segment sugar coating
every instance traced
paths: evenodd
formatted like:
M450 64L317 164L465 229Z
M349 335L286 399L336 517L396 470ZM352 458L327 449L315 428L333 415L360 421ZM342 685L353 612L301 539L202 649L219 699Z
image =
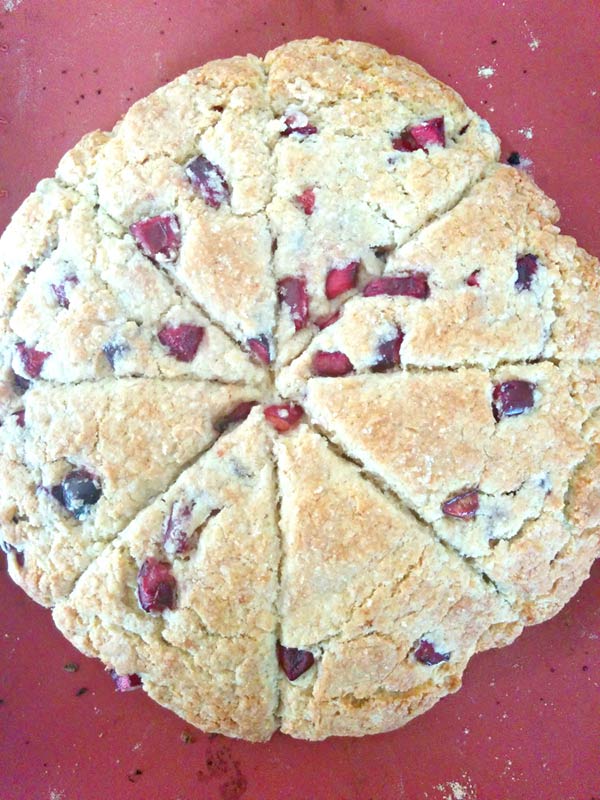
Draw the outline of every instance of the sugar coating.
M418 65L364 43L316 39L287 43L264 57L236 57L195 68L135 104L111 132L92 131L61 159L55 177L42 181L17 212L0 240L0 523L11 576L37 601L53 608L54 622L79 649L122 674L138 673L151 697L206 731L261 741L277 730L305 739L383 732L398 727L458 688L472 654L511 642L523 627L553 616L577 590L600 551L600 294L598 262L559 231L557 206L523 173L497 164L499 145L488 124ZM159 608L144 609L139 590L152 563L171 579ZM443 119L443 139L417 150L404 147L407 131ZM498 411L498 392L515 382L529 385L527 407ZM371 291L416 276L420 297ZM275 430L263 409L283 403L302 404L303 418L283 408L269 418L289 423L290 431ZM283 667L298 649L312 664L292 681ZM315 363L332 363L350 364L344 377L319 376ZM466 494L472 510L452 516Z

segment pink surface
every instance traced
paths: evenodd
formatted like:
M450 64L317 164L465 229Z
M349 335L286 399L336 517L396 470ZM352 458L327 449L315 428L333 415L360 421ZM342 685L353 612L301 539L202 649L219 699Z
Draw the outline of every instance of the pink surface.
M0 796L1 800L102 800L109 798L236 800L402 800L598 800L600 796L600 564L589 581L559 617L527 632L511 647L477 656L468 669L463 689L399 732L362 739L301 743L278 735L267 745L252 745L193 732L193 742L184 743L180 734L190 728L139 692L117 695L100 664L77 654L53 627L49 613L33 604L0 572ZM593 252L600 252L598 216L599 44L600 4L591 2L465 2L305 0L301 2L158 1L48 2L25 0L0 16L0 230L39 178L51 174L60 156L87 130L111 126L131 102L188 68L217 57L265 50L289 39L318 34L368 40L419 61L435 75L456 87L471 106L487 117L503 141L505 153L515 150L532 160L534 177L563 210L563 228ZM74 674L62 669L71 660L80 666Z

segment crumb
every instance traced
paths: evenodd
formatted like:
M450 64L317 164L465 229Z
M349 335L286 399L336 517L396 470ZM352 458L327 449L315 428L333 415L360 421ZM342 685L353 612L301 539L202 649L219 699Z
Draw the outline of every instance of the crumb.
M64 665L63 669L68 672L73 673L78 671L79 667L79 665L74 662L69 662Z
M82 687L76 691L76 696L81 696L88 692L88 689L85 687Z
M512 151L507 158L507 163L513 166L519 165L520 163L520 154L516 151Z
M497 72L493 66L479 66L478 69L478 76L485 78L493 76Z

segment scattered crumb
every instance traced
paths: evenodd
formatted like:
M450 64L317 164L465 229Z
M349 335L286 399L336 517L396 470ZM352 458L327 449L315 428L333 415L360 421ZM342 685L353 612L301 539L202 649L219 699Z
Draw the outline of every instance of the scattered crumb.
M464 784L456 781L451 781L444 784L438 784L435 788L443 792L444 791L443 800L477 800L473 785L469 779L463 777Z
M73 673L78 671L79 667L79 665L73 662L69 662L64 665L64 670L70 673Z
M478 69L478 76L482 78L488 78L494 75L497 72L493 66L479 66Z
M76 696L81 696L88 692L88 690L86 687L82 687L76 692Z
M523 127L518 130L519 133L525 137L525 138L530 140L533 139L533 128L531 127Z
M541 43L541 40L533 34L533 32L526 21L524 21L525 28L529 36L528 46L532 52L538 49Z
M23 1L21 0L3 0L2 4L4 11L9 12L14 11L19 4Z
M192 734L189 730L183 730L180 735L181 741L185 744L189 744L195 742L194 738Z
M64 796L63 792L62 791L56 790L51 789L49 793L49 800L63 800Z

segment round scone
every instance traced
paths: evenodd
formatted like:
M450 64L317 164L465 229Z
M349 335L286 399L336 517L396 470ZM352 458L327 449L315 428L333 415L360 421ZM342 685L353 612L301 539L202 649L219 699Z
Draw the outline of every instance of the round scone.
M251 56L213 62L182 76L134 105L110 133L94 132L81 140L21 206L0 241L0 464L0 523L11 576L37 601L53 608L54 622L78 648L108 665L122 690L141 684L152 697L203 730L265 741L276 730L307 739L381 732L398 727L456 689L473 653L511 642L525 625L549 618L575 593L600 551L600 291L598 263L558 230L556 205L522 172L497 164L500 147L488 124L418 65L367 44L316 39L281 46L262 59Z

